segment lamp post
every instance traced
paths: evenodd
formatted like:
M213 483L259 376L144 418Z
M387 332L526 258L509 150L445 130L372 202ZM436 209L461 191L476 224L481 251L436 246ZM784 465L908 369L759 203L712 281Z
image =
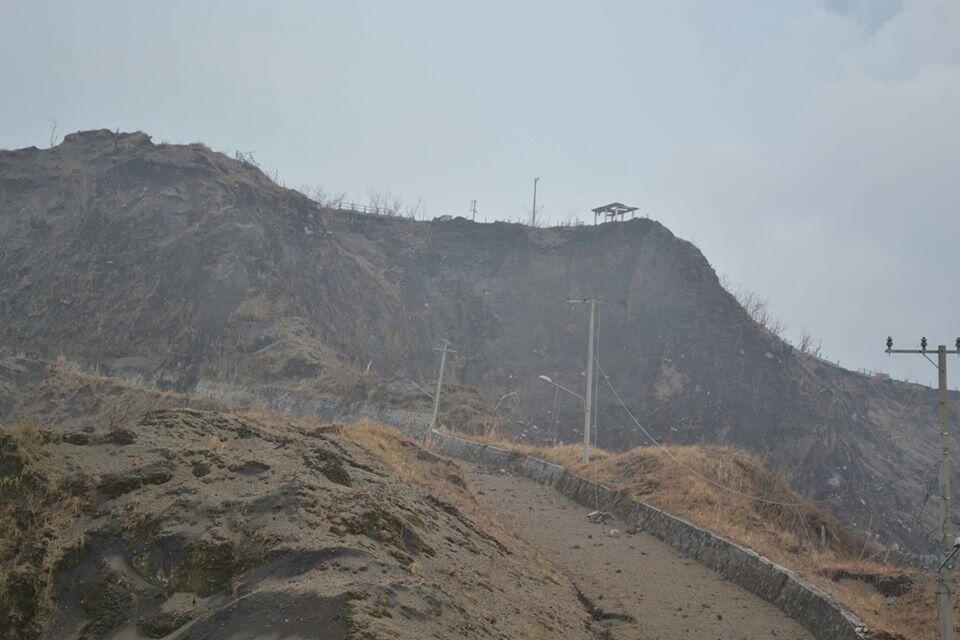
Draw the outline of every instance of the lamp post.
M539 379L552 385L563 391L574 396L582 401L584 400L583 396L559 384L554 381L549 377L545 375L540 375Z

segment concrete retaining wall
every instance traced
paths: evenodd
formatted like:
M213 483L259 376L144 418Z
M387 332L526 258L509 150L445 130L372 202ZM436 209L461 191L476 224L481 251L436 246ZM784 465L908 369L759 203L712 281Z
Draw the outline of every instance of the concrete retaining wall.
M441 453L486 466L509 469L542 484L548 485L587 508L606 510L672 546L680 553L694 559L739 586L771 603L796 620L819 640L858 640L866 637L867 628L856 616L844 609L826 593L789 570L736 543L673 515L639 501L630 500L622 493L588 480L557 465L500 448L440 433L434 432L434 444Z

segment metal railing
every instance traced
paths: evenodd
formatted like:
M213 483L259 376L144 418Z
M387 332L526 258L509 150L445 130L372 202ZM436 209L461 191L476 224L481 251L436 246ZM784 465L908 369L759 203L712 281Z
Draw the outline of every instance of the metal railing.
M327 208L347 213L352 213L368 215L376 215L388 217L402 217L400 211L396 208L362 204L358 203L337 202L331 203Z

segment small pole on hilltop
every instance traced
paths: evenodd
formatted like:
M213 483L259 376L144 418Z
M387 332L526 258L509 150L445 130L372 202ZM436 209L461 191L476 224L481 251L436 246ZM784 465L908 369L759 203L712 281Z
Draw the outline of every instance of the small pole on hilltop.
M533 183L533 204L531 214L531 226L534 227L536 226L536 221L537 207L536 203L537 195L537 185L540 178L536 177Z

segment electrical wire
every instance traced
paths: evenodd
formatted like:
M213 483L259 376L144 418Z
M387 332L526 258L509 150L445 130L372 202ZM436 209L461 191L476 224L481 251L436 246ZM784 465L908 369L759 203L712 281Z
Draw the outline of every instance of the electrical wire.
M680 460L653 436L639 421L624 403L616 389L612 384L602 367L597 363L604 380L619 404L648 439L659 448L675 463L679 466L708 484L723 491L754 501L786 507L794 507L831 502L847 495L862 495L864 490L849 492L832 496L828 498L798 502L786 502L746 493L720 483L706 476ZM905 475L890 483L898 482L927 471L925 469Z
M808 502L785 502L746 493L719 483L701 473L692 467L682 462L649 432L626 406L604 371L598 364L602 376L620 405L649 440L658 447L675 463L703 481L719 489L748 499L786 507L805 506Z
M552 434L551 432L552 440L551 445L555 447L558 443L558 428L559 422L560 400L560 387L555 387L555 398L553 415Z

